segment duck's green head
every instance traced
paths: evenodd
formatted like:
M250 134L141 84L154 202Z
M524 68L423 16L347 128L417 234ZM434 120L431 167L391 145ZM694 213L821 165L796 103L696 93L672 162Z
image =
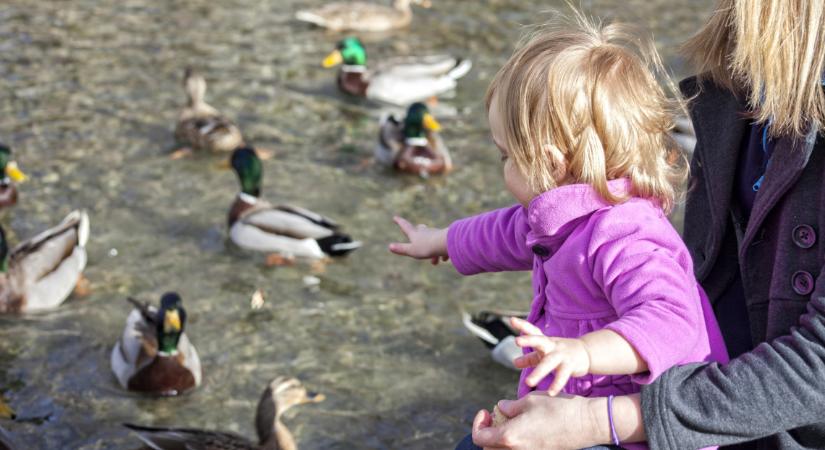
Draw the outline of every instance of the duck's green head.
M181 297L175 292L167 292L161 297L160 306L158 311L157 326L158 350L165 353L174 354L177 350L178 343L185 326L186 317L186 313L182 305Z
M366 52L364 46L358 38L354 37L347 37L338 43L336 49L329 54L323 61L322 65L326 68L334 67L342 63L349 66L366 66Z
M26 176L19 168L16 162L12 159L10 146L0 143L0 171L16 182L21 182L25 180Z
M426 131L438 132L442 127L430 113L426 105L420 102L416 102L410 106L404 121L404 134L406 138L413 138L426 137Z
M254 149L250 147L240 147L233 152L231 159L231 165L238 177L241 185L241 189L243 193L257 197L260 195L261 184L262 180L262 164Z

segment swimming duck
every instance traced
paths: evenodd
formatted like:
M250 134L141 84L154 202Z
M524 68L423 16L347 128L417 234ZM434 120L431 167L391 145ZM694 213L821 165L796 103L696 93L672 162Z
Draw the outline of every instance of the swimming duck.
M383 119L380 126L379 141L375 151L376 159L381 163L392 166L401 171L416 174L425 177L432 174L446 173L452 170L452 161L448 150L438 132L441 128L440 124L433 118L425 104L417 102L410 106L403 122L398 121L394 116L390 115Z
M236 196L228 215L229 235L231 240L241 248L279 255L289 259L295 257L319 260L327 256L342 256L360 247L361 243L353 240L347 235L339 232L339 225L330 219L308 210L299 207L283 205L275 206L260 198L262 175L262 164L254 149L250 147L243 147L236 150L231 156L231 165L238 177L241 185L241 192Z
M56 308L70 295L81 280L87 259L85 247L89 234L89 220L85 211L73 211L58 225L45 231L19 244L9 252L5 234L0 227L0 313L38 312Z
M293 450L297 449L294 437L281 420L285 411L294 406L309 403L318 403L324 400L323 394L308 392L298 379L293 378L279 377L270 382L262 394L256 410L255 423L258 439L258 443L237 434L188 428L172 428L152 427L130 424L123 425L136 433L141 440L152 449L165 450L196 449L223 450Z
M128 316L122 337L115 345L111 354L111 367L119 383L125 389L166 396L178 395L200 385L202 376L201 366L198 353L184 332L186 323L186 312L182 305L181 297L175 291L163 294L160 300L160 308L129 298L134 308Z
M378 4L359 2L336 2L315 9L298 11L295 15L296 19L335 31L355 31L378 32L406 27L410 24L412 17L411 2L425 8L430 8L430 0L394 0L392 7Z
M243 144L243 137L238 127L230 120L221 114L217 109L206 103L204 99L207 86L205 79L187 67L185 71L183 84L187 97L187 104L180 113L174 136L178 142L186 147L174 153L173 158L181 157L193 151L229 152Z
M446 55L402 58L390 61L369 72L366 67L367 58L364 46L358 38L349 37L340 41L335 49L321 63L326 69L343 64L338 74L337 83L342 91L349 94L397 105L405 106L417 101L421 101L447 92L455 88L459 79L468 73L472 65L471 61Z
M514 359L524 354L523 350L515 343L515 337L519 334L510 326L510 317L527 318L527 313L521 312L492 310L494 311L482 311L473 315L462 311L462 321L464 325L472 334L480 339L491 351L492 358L501 365L514 370L518 370L513 363Z
M0 143L0 172L4 175L0 182L0 208L12 206L16 204L18 195L15 182L19 183L25 180L26 176L19 168L17 164L11 157L11 151L10 147L4 144Z

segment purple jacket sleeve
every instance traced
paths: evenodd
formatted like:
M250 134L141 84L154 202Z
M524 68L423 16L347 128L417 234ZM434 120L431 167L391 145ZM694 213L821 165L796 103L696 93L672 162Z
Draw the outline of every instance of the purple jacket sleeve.
M526 245L526 236L529 230L524 207L519 204L511 207L500 209L456 221L449 226L447 244L449 257L457 271L465 276L485 272L525 270L532 269L533 254Z
M668 234L655 227L641 226L637 223L613 223L606 233L610 238L598 240L590 252L594 279L600 285L619 316L617 320L605 326L624 337L648 364L648 372L632 375L635 382L645 384L652 382L663 372L676 364L685 362L688 354L693 350L705 328L704 315L696 283L691 271L686 250L678 251L679 243L668 242Z

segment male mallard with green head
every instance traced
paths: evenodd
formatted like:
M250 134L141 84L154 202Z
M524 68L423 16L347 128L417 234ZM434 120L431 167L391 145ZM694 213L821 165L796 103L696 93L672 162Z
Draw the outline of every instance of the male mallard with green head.
M187 316L180 297L176 292L168 292L161 297L159 309L133 299L127 299L135 306L128 317L122 337L115 345L111 354L111 365L114 373L123 388L136 391L166 396L178 395L200 385L202 376L200 361L196 350L184 333Z
M229 236L232 241L241 248L279 255L288 258L295 257L319 260L327 256L342 256L362 245L339 231L339 225L330 219L303 208L284 205L275 206L260 198L262 179L262 164L254 149L248 146L236 149L231 158L231 164L241 184L241 191L236 197L228 214Z
M324 400L323 394L308 392L298 379L293 378L279 377L270 382L262 394L256 410L255 422L258 439L257 444L251 440L233 433L186 428L172 428L150 427L131 424L123 425L136 432L141 440L152 449L167 450L199 449L210 450L296 450L295 439L281 420L283 413L294 406L310 403L318 403Z
M298 11L295 15L296 19L335 31L355 31L378 32L406 27L410 24L412 17L411 2L425 8L430 8L430 0L394 0L392 6L361 2L338 2L325 5L315 9Z
M416 174L424 177L434 174L447 173L452 170L452 161L448 150L438 132L442 127L431 114L424 103L417 102L411 105L408 110L403 122L399 122L392 114L383 119L380 127L379 142L375 152L376 159L381 163L392 166L401 171Z
M388 61L373 71L368 71L366 66L367 60L366 50L359 38L349 37L340 41L335 49L323 61L322 65L327 69L343 64L338 75L337 82L340 89L349 94L398 105L406 105L448 92L455 88L458 80L469 72L473 64L468 60L445 55L437 55L421 57L409 57Z
M71 294L81 279L87 260L85 247L89 234L89 220L85 211L73 211L60 224L41 233L19 244L9 252L5 234L0 227L0 313L38 312L56 308Z
M18 195L15 183L23 182L26 178L25 174L20 170L16 162L12 159L10 146L0 143L0 173L4 174L0 182L0 208L12 206L16 204Z
M180 113L175 132L176 140L186 147L174 153L173 158L180 157L193 151L229 152L243 144L243 138L239 129L234 123L205 101L205 95L207 86L204 78L187 67L184 74L184 88L187 95L187 104Z

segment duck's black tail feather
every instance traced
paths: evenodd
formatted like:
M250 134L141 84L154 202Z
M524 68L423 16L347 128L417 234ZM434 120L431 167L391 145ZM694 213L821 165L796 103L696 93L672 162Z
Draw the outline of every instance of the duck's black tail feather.
M361 242L352 240L351 236L344 234L337 233L327 237L321 238L316 240L324 253L334 257L346 255L348 253L361 247Z

